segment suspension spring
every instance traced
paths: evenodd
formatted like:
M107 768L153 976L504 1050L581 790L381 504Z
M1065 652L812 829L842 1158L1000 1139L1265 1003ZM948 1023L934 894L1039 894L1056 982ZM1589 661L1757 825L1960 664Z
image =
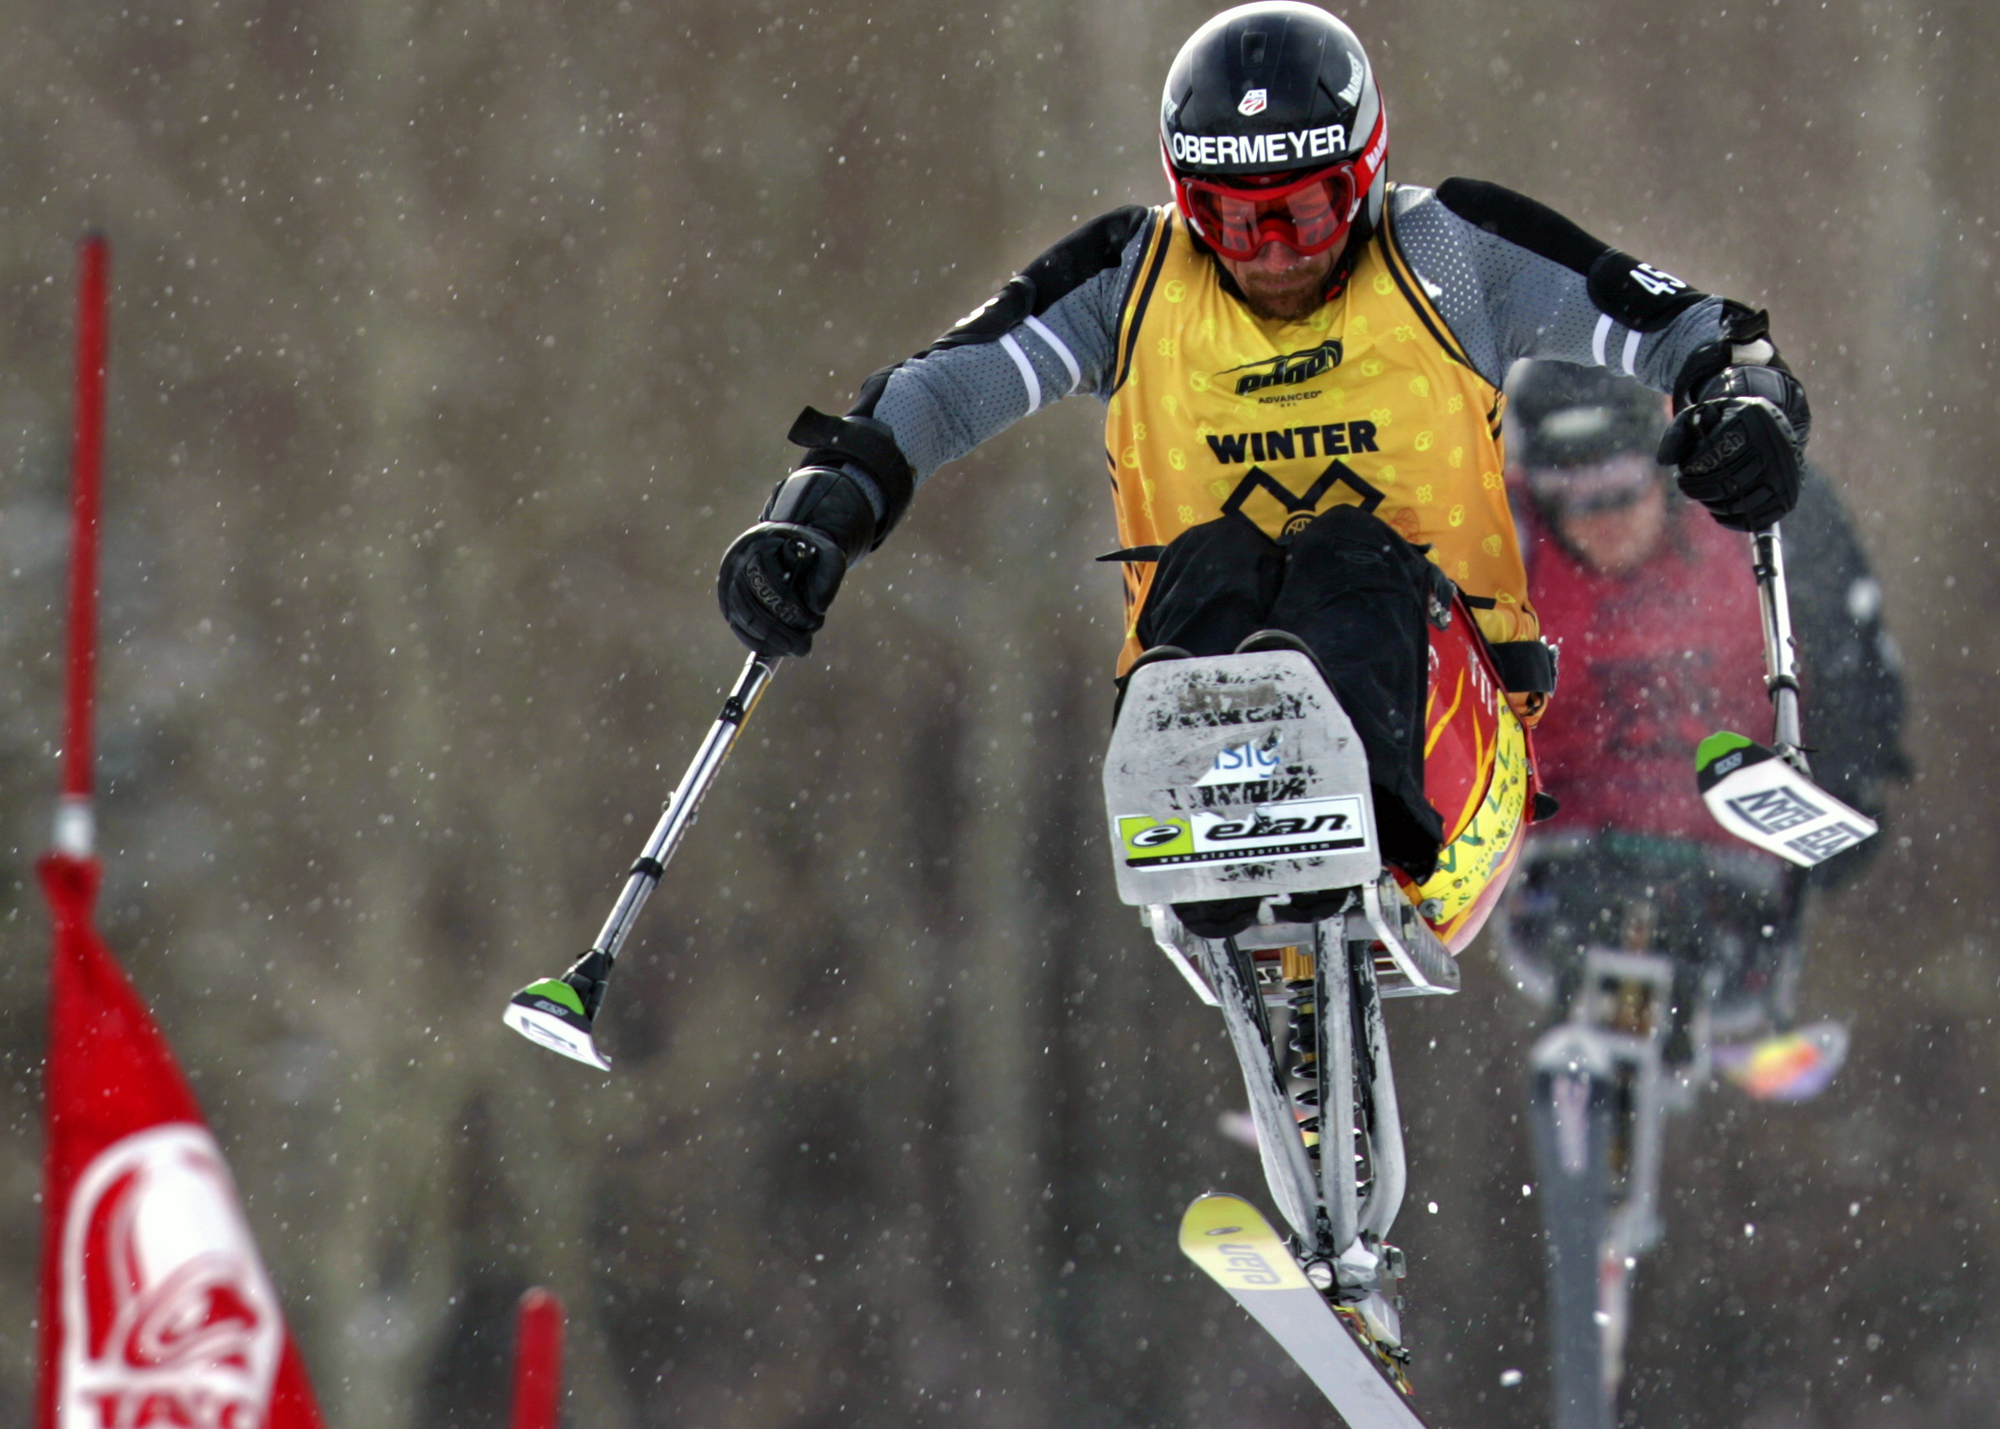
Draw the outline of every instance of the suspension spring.
M1281 968L1287 995L1289 1014L1286 1067L1290 1094L1308 1155L1316 1164L1320 1156L1319 1075L1317 1010L1313 955L1294 947L1281 950Z

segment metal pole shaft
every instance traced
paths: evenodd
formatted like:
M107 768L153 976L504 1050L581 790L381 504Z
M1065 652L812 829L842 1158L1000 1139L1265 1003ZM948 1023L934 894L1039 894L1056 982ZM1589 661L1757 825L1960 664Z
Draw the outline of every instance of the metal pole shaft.
M777 657L751 655L719 715L672 795L591 949L614 962L637 917L692 823L701 801L731 749L742 726L774 674Z
M1796 644L1792 630L1780 532L1775 526L1753 535L1753 567L1758 584L1766 664L1766 686L1775 710L1775 752L1803 773L1809 773L1801 746L1803 741L1796 659Z

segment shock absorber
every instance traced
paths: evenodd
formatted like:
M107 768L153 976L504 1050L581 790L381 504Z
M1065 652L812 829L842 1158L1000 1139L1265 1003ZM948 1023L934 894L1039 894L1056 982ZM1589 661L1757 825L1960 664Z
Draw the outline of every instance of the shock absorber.
M1291 1097L1299 1119L1300 1131L1310 1158L1316 1163L1320 1156L1318 1036L1313 954L1288 946L1280 951L1281 975L1287 992L1289 1013L1287 1069Z

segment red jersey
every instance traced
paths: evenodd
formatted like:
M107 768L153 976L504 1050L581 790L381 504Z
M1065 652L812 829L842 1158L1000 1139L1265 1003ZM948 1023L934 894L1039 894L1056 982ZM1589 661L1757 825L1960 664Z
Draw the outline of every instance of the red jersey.
M1561 802L1560 811L1544 830L1611 830L1738 847L1709 814L1696 789L1694 751L1700 740L1722 728L1768 739L1771 716L1763 685L1762 633L1746 536L1723 529L1694 503L1675 503L1663 549L1631 575L1613 576L1592 571L1554 539L1537 515L1525 512L1531 600L1541 614L1543 631L1560 649L1560 688L1534 735L1542 784Z

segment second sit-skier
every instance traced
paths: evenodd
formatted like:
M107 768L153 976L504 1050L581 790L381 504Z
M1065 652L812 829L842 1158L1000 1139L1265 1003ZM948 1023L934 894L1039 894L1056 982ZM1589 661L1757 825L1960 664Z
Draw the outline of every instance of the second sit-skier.
M1839 1024L1793 1025L1807 884L1852 873L1872 843L1808 873L1725 832L1696 792L1688 751L1715 728L1756 728L1767 718L1758 594L1744 539L1715 527L1678 499L1654 456L1668 417L1660 396L1601 370L1532 361L1510 377L1511 483L1519 497L1531 593L1562 650L1566 697L1536 732L1541 774L1563 796L1560 814L1534 831L1496 923L1493 944L1516 985L1547 1011L1548 1021L1530 1056L1529 1108L1548 1261L1546 1331L1557 1429L1608 1429L1616 1423L1635 1264L1663 1235L1664 1112L1690 1103L1711 1062L1758 1098L1799 1100L1818 1094L1839 1067L1848 1038ZM1793 605L1813 705L1814 770L1844 801L1879 816L1884 782L1900 773L1901 690L1875 584L1829 484L1816 478L1784 527L1800 597Z
M1625 946L1631 899L1647 897L1646 943L1673 952L1677 979L1666 1053L1670 1066L1687 1067L1706 1046L1703 1023L1724 1035L1778 1033L1771 1041L1721 1049L1723 1064L1757 1094L1796 1098L1817 1089L1834 1070L1820 1046L1791 1035L1804 893L1809 884L1847 877L1880 845L1868 844L1810 874L1737 841L1710 816L1689 775L1689 749L1715 728L1756 728L1766 718L1757 594L1742 540L1694 517L1653 457L1668 417L1658 396L1605 372L1537 361L1518 368L1509 385L1515 445L1509 476L1520 500L1531 593L1562 649L1569 700L1537 729L1538 765L1563 807L1531 840L1500 942L1524 988L1562 1013L1574 994L1580 948ZM1879 589L1830 485L1814 480L1784 530L1798 580L1794 608L1814 710L1814 771L1834 795L1879 819L1886 783L1908 767L1900 748L1902 700L1895 653L1881 624Z

